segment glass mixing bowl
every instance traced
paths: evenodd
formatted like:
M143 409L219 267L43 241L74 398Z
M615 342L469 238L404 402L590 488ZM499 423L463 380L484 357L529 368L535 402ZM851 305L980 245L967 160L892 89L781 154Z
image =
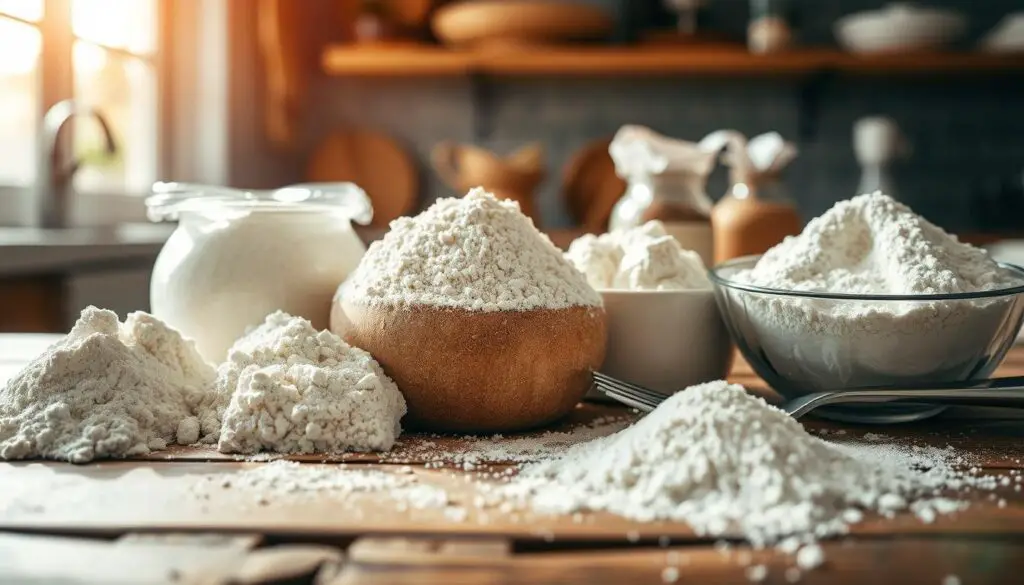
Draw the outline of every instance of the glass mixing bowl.
M983 292L934 295L865 295L769 289L736 281L736 273L753 267L761 256L748 256L721 263L710 271L720 311L734 341L755 372L786 399L824 390L886 385L894 386L979 379L991 376L1012 345L1024 318L1024 268L1001 263L1012 286ZM847 422L893 423L922 419L940 413L945 407L923 404L836 406L815 411L821 416Z

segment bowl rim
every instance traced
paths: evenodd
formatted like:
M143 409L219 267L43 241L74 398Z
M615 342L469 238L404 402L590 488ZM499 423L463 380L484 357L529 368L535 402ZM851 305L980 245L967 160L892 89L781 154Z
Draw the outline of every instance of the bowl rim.
M716 288L722 287L761 294L802 298L867 301L895 301L914 302L952 300L969 300L1010 296L1024 293L1024 268L1011 263L997 262L997 265L1014 273L1020 278L1021 284L1012 287L973 292L911 295L880 294L872 295L815 291L804 291L770 288L731 280L721 275L719 270L735 267L736 265L755 262L763 255L749 255L728 260L717 264L708 271L708 276Z
M702 295L713 294L715 289L713 282L710 286L703 288L677 289L661 290L628 289L610 288L595 288L595 291L602 295L608 294L625 296L628 295L670 296L674 295L679 296L695 295L699 294Z

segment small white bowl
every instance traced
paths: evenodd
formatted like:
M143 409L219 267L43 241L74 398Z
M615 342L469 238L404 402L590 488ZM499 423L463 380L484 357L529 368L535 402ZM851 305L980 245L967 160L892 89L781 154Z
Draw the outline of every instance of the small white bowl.
M1007 15L979 42L980 50L999 53L1017 53L1024 52L1024 12L1015 12Z
M608 322L608 340L606 356L601 372L667 394L681 390L691 385L724 378L729 373L733 356L731 341L717 306L713 289L666 291L643 291L608 289L598 291L603 297ZM588 397L605 397L594 389Z
M873 53L915 51L936 49L949 44L964 34L967 27L967 19L956 11L918 7L910 3L892 3L881 9L850 14L836 21L834 31L837 40L848 51L858 53Z

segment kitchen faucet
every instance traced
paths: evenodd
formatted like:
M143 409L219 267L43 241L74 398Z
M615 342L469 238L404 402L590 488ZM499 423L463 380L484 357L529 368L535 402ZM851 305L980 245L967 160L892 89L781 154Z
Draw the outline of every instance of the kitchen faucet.
M73 154L69 157L61 141L61 130L76 116L85 115L95 118L104 135L106 152L111 155L117 153L117 146L110 125L102 114L94 108L81 106L69 99L56 103L44 114L38 152L35 191L35 201L39 215L37 219L42 228L59 228L66 227L68 210L72 193L73 176L81 166L81 161L73 159ZM65 158L71 158L70 162L65 162Z

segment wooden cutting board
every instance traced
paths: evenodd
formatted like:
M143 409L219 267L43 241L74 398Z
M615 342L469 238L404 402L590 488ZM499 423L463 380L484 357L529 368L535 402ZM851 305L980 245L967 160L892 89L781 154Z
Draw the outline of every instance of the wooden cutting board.
M313 151L307 164L306 179L311 182L353 182L365 190L373 205L373 215L372 226L384 228L393 220L415 210L419 185L415 163L406 152L395 140L383 133L365 129L332 132Z

